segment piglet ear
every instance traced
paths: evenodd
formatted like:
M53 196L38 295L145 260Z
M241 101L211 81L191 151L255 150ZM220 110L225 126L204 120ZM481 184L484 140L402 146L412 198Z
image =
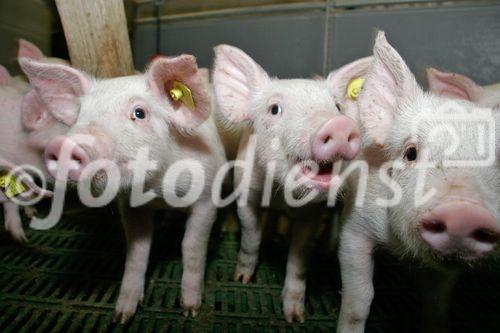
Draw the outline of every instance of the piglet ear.
M369 145L373 143L382 146L385 142L400 104L415 98L421 89L418 85L414 76L404 61L398 53L387 41L384 32L380 31L377 35L373 51L374 58L368 71L367 77L358 100L359 117L366 135L366 144Z
M53 119L53 118L48 111L38 95L35 90L31 90L23 96L21 107L21 117L23 126L26 130L31 131L39 129L43 127Z
M5 85L7 85L11 83L12 78L10 74L6 68L4 66L0 65L0 86Z
M433 93L450 97L472 101L477 101L480 97L483 89L471 79L463 75L455 73L442 72L434 68L429 68L427 71L427 75L429 86L429 90Z
M332 92L336 98L344 98L349 97L347 89L348 84L354 79L359 78L365 78L366 75L374 58L372 56L368 57L362 58L347 64L333 71L329 74L327 78L327 82Z
M250 119L250 105L252 94L269 80L267 73L248 55L238 48L227 45L220 45L215 48L215 59L213 75L213 79L217 101L220 109L224 116L229 120L235 122L239 122Z
M28 41L23 39L19 39L19 45L17 57L20 58L24 57L29 58L35 60L43 60L45 57L42 51L34 44Z
M327 77L326 81L330 89L341 109L340 111L356 120L357 118L357 98L362 89L369 68L373 61L373 57L366 57L347 64L331 72Z
M80 97L90 90L91 81L85 74L71 67L59 64L53 64L40 62L25 58L20 58L19 61L21 68L29 79L31 86L35 88L36 92L53 117L67 125L71 126L75 123L78 116L80 105Z
M149 86L155 96L161 105L166 106L171 105L174 109L173 114L168 114L168 110L165 111L176 127L182 130L194 129L206 120L210 116L211 106L211 101L208 83L202 72L198 68L195 57L189 55L181 55L181 56L169 58L165 57L158 57L153 60L147 73ZM177 100L173 100L172 95L172 90L179 84L190 90L190 97L183 93L183 97ZM189 101L183 98L191 98L194 105L190 105Z

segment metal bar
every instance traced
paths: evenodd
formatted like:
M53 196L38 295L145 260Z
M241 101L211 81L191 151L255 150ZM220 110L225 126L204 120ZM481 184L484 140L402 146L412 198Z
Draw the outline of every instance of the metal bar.
M230 16L242 16L249 15L287 13L293 13L305 11L325 11L325 2L309 2L307 3L299 3L279 5L269 5L258 7L237 8L231 9L218 10L184 14L171 15L161 16L161 22L169 21L167 22L195 19L199 19L218 18ZM155 22L156 18L152 17L150 18L140 18L135 20L136 23L146 23Z

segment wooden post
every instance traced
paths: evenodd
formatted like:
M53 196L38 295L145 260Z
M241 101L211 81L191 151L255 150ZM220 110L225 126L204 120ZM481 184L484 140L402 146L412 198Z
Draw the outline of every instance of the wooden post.
M72 65L100 78L105 78L129 75L134 73L131 48L128 34L123 0L55 0L63 27L68 47Z

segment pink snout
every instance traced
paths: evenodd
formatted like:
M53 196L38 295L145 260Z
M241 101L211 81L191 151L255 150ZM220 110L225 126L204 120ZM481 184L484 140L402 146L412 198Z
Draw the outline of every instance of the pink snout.
M343 159L346 160L351 160L355 158L359 152L361 147L361 142L359 129L354 120L346 116L336 116L335 118L331 119L322 126L313 138L312 145L312 155L315 160L323 161Z
M486 208L478 204L465 201L456 201L445 203L437 206L425 216L419 226L419 232L424 241L433 249L443 254L448 255L458 254L467 259L476 259L485 255L495 249L500 239L500 229L495 220Z
M89 156L81 146L69 138L60 136L52 140L46 147L44 157L46 166L50 174L55 178L62 181L68 179L74 181L78 181L83 170L90 160Z

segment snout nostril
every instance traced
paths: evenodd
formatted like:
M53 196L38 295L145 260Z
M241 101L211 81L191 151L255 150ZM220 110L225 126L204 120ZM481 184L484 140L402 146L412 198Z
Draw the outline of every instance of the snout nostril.
M479 242L485 243L489 243L494 244L492 243L497 243L499 239L499 235L496 233L490 230L484 229L479 229L475 231L471 234L472 238Z
M327 136L323 139L323 143L326 144L331 140L331 136Z
M52 154L48 154L48 159L52 161L56 161L58 160L58 156L54 154L50 153Z
M439 221L424 221L422 224L422 228L429 232L434 233L442 233L446 231L446 226L443 222Z

